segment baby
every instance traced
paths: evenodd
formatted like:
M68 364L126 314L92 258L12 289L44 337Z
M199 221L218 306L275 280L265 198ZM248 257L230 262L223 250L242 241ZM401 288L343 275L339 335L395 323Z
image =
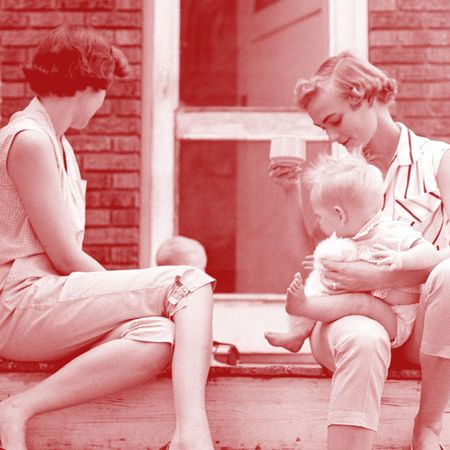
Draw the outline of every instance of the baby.
M165 265L188 265L196 267L202 270L205 270L207 263L207 257L205 249L201 243L193 239L178 235L165 240L158 249L156 255L156 263L158 266Z
M434 246L408 225L383 216L382 211L384 197L383 176L375 166L371 165L357 152L337 157L324 155L312 169L304 175L311 186L311 203L322 230L329 237L320 243L314 253L314 265L304 287L300 274L296 274L287 291L286 310L289 315L289 330L285 332L266 332L265 337L272 345L281 346L291 351L298 351L314 325L315 321L331 322L348 315L364 315L380 322L388 332L392 347L398 347L406 341L412 332L420 296L420 287L374 290L370 294L330 292L321 284L321 260L326 259L342 261L362 260L385 266L387 270L419 270L434 267L439 261L438 253ZM374 297L383 301L371 301Z

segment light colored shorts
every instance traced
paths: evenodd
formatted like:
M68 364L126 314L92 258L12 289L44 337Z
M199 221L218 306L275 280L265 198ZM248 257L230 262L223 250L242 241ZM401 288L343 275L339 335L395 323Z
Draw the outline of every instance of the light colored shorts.
M391 307L394 312L397 316L397 333L395 339L391 343L391 347L394 348L400 347L402 345L408 340L412 333L414 328L415 322L417 316L419 304L417 302L416 304L400 305L395 305Z
M16 260L5 279L0 298L0 357L8 359L34 361L59 359L72 356L111 336L141 341L174 343L174 324L171 319L174 314L187 306L187 295L205 285L216 283L214 279L199 269L189 266L163 266L147 269L104 271L98 272L76 272L66 276L59 276L46 256L42 254Z

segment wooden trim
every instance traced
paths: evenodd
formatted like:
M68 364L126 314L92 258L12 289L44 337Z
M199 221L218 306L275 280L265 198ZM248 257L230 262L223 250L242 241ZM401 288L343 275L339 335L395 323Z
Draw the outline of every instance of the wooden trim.
M307 114L299 111L281 111L275 112L271 111L239 110L225 110L221 111L213 110L186 110L180 109L176 117L176 135L178 139L195 140L238 140L242 141L255 140L270 140L273 136L290 134L302 136L307 141L324 141L328 140L327 134L319 128L314 126Z
M140 135L141 139L140 156L140 216L139 239L139 268L149 267L150 261L151 237L151 213L150 209L151 193L151 169L150 165L151 157L152 135L152 109L153 105L152 88L153 73L152 68L152 42L153 20L153 2L143 2L142 8L143 26L142 52L141 101L141 126Z
M175 202L174 193L175 137L175 112L178 106L179 98L179 66L180 0L154 0L153 5L154 20L153 25L153 83L152 87L153 97L153 124L151 162L151 188L150 209L151 213L150 236L151 247L149 264L154 264L156 250L163 241L174 234L174 225Z

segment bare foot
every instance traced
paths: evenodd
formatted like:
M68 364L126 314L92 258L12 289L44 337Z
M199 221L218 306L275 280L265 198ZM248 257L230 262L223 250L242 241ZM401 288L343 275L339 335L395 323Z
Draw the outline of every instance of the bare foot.
M1 443L0 447L6 450L27 450L25 434L26 422L18 408L14 406L12 399L6 399L0 403L0 435Z
M303 312L302 307L305 301L304 287L301 275L300 273L296 273L292 282L287 290L286 308L286 312L291 315L302 316Z
M290 331L283 332L274 332L268 331L263 334L266 339L272 346L284 348L294 353L298 352L301 348L308 335L300 334L297 330L293 331Z

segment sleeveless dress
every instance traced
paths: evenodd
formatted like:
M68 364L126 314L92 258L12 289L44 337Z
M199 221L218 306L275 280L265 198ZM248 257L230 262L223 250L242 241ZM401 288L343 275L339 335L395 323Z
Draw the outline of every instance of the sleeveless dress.
M66 163L59 149L59 143L51 121L42 103L35 97L24 110L13 115L7 125L0 130L0 203L2 207L0 224L0 357L9 359L33 361L62 359L74 355L98 343L109 339L124 338L141 341L174 343L174 324L171 318L177 311L188 306L187 295L204 285L216 283L214 279L199 269L189 266L163 266L146 269L101 271L97 272L74 272L67 276L61 276L52 265L30 224L19 197L7 173L6 164L9 150L16 134L27 129L45 133L49 139L49 149L56 159L60 183L72 229L67 232L75 234L78 245L82 247L85 222L85 198L86 182L81 178L74 152L64 136L61 141Z

